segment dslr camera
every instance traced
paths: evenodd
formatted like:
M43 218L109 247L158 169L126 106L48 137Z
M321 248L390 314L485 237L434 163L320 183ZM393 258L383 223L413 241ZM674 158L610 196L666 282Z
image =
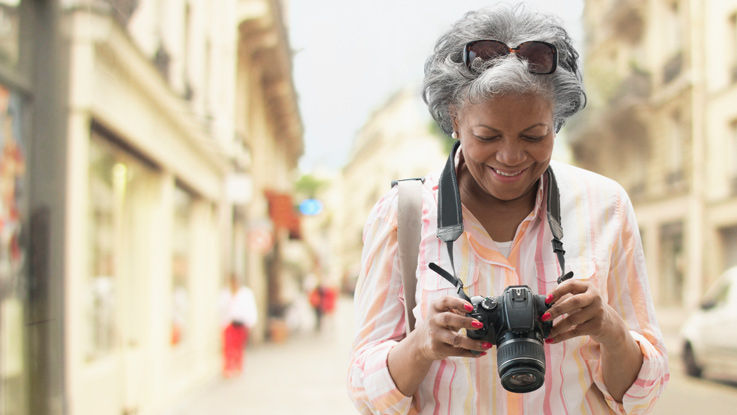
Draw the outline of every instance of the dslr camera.
M467 330L467 337L474 339L487 341L497 346L497 361L498 373L503 387L510 392L523 393L534 391L544 384L545 366L544 339L548 336L552 327L552 321L542 322L539 317L551 307L545 303L545 296L534 294L527 285L516 285L506 287L502 295L497 297L489 297L475 296L469 299L465 293L461 281L434 263L430 263L430 268L457 287L459 296L470 302L475 309L467 315L483 323L483 327L476 330ZM567 277L572 277L571 272Z
M469 300L475 309L467 315L483 323L483 328L475 330L467 330L467 337L474 339L487 341L497 346L497 361L498 373L503 387L510 392L521 393L534 391L543 385L545 372L545 358L543 342L552 328L552 321L541 322L540 317L550 307L546 305L544 296L534 294L528 286L524 285L507 286L502 295L497 297L488 297L474 296Z

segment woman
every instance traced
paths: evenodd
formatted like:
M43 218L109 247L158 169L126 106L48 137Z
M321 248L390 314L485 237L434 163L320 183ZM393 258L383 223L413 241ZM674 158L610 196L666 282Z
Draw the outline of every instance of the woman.
M461 142L453 160L464 229L448 251L438 236L438 178L430 176L424 180L421 240L419 248L414 331L405 336L403 289L397 259L397 188L377 202L365 226L362 267L356 292L357 334L353 345L348 390L362 413L392 414L419 413L428 414L495 413L558 414L645 413L650 411L668 379L667 357L649 293L643 253L633 208L623 188L607 178L551 160L554 138L566 119L584 106L585 96L577 63L578 56L565 30L553 18L520 8L499 8L468 13L440 38L426 64L423 94L432 115L444 131ZM499 296L509 285L527 285L551 306L540 318L554 324L544 343L545 371L543 387L528 393L510 393L501 385L492 343L467 337L466 330L482 329L483 323L467 314L474 307L456 294L456 288L429 268L431 261L460 278L469 296ZM554 236L547 215L552 181L545 173L550 166L558 183L562 227L565 232L565 262L558 259L550 243ZM558 285L558 276L570 269L574 277Z

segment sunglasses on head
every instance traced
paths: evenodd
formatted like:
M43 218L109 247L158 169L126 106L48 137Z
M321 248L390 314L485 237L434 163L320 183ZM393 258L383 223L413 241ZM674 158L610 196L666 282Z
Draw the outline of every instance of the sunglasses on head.
M465 44L463 52L463 61L467 68L471 71L471 66L476 57L485 61L515 53L520 58L525 59L528 63L529 71L534 74L550 74L554 72L557 66L557 50L555 46L549 43L540 41L529 41L521 43L516 48L511 48L501 41L493 40L476 40Z

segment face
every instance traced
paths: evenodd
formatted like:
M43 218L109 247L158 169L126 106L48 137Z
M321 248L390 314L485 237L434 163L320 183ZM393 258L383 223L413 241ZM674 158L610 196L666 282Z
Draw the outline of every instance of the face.
M526 196L534 195L536 182L548 167L553 149L554 133L552 102L548 99L536 94L512 94L499 96L477 103L467 103L457 110L453 123L461 143L465 163L478 188L494 198L503 201L527 200Z

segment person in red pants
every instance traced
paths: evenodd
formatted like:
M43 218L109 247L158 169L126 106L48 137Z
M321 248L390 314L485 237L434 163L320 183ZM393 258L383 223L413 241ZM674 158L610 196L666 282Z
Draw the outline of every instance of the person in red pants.
M229 287L223 293L221 302L223 319L223 377L229 377L236 376L243 372L243 364L244 348L247 343L249 332L257 320L257 310L253 293L248 287L239 284L237 276L233 274L230 278Z

